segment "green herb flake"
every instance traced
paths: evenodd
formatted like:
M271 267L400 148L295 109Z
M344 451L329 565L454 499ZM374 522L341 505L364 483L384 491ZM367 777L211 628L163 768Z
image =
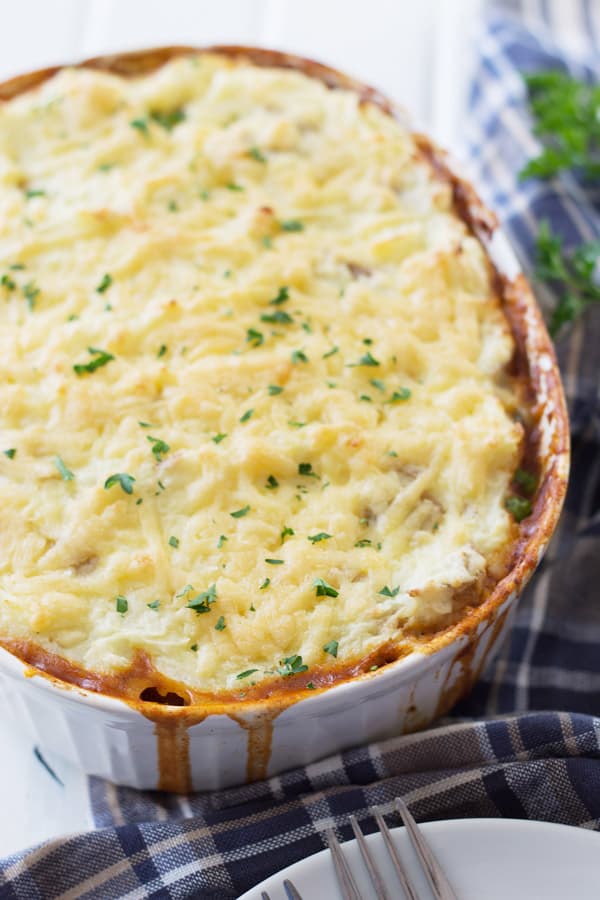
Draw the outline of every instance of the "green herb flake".
M242 508L237 510L230 513L230 516L234 518L241 518L247 515L250 510L250 505L247 505Z
M254 146L247 151L247 155L255 161L261 163L266 164L268 160L258 147Z
M325 532L319 532L318 534L312 535L307 538L312 544L315 544L329 539L333 536Z
M260 584L259 590L264 590L268 588L271 583L271 579L267 577L268 578L265 578L261 585Z
M228 183L226 186L227 189L234 192L240 192L244 190L244 187L236 183Z
M332 347L329 351L324 354L323 354L322 358L325 359L330 357L338 353L339 351L339 345L338 347L337 345Z
M54 458L54 463L63 481L70 481L74 479L74 473L70 470L69 470L59 455Z
M112 277L109 273L105 273L95 290L98 293L103 293L112 285L113 281Z
M264 337L263 333L253 328L247 328L246 341L248 343L253 347L257 347L261 346L264 342Z
M378 379L372 379L371 378L370 383L372 385L380 391L385 393L386 388L384 382Z
M313 682L308 682L305 687L306 687L307 690L316 690L316 688Z
M280 661L280 665L277 671L282 676L286 677L308 671L308 666L303 663L302 656L298 655L293 655Z
M12 460L15 456L17 452L16 448L10 448L3 451L2 451L4 455L8 458Z
M150 118L154 122L167 131L171 131L177 125L184 121L186 117L184 110L181 108L176 108L170 111L163 111L155 110L150 112Z
M281 286L278 291L277 295L271 300L269 302L270 305L280 305L289 300L289 288L286 286Z
M226 626L224 616L221 615L218 620L214 627L216 631L221 631L225 630Z
M263 322L273 324L291 324L295 321L288 313L283 310L277 310L271 314L261 314L260 319Z
M256 668L252 668L244 671L236 675L236 680L242 680L259 671L260 670Z
M368 352L365 354L355 363L348 364L348 367L360 367L364 366L371 367L376 367L380 365L379 361L373 357L370 351L366 351Z
M196 643L190 646L190 651L195 652L199 651L198 650L198 644Z
M27 189L25 192L26 199L31 199L46 196L46 191L39 189Z
M393 598L397 596L400 590L399 587L390 588L386 585L377 593L383 596Z
M157 358L161 358L162 357L167 353L168 349L167 345L163 344L161 344L157 353Z
M296 365L301 362L304 363L308 363L309 361L306 355L303 350L294 350L291 355L292 364Z
M300 232L304 230L304 224L300 220L296 219L288 219L282 221L279 223L282 230L288 232Z
M253 408L249 409L240 417L239 421L240 423L244 423L248 421L252 416L254 412Z
M517 523L519 523L530 515L532 511L532 505L530 500L516 496L510 496L505 503L506 509L510 512Z
M160 606L160 599L157 599L147 604L147 608L154 610L158 610Z
M402 402L408 400L411 396L411 390L405 387L401 387L398 391L394 391L388 403L393 403Z
M361 539L354 544L354 547L359 548L363 548L372 545L372 541L369 539Z
M3 274L0 280L0 284L8 290L11 291L16 288L16 282L7 274Z
M323 646L323 651L329 654L335 658L337 658L338 652L339 642L335 640L332 640Z
M269 385L268 388L268 394L271 396L275 396L281 394L284 390L284 388L278 385Z
M136 480L134 477L126 473L115 473L107 478L104 484L104 489L109 489L113 486L118 484L126 494L132 495L133 491L133 485Z
M130 126L138 131L145 136L149 136L148 123L146 117L140 117L130 121Z
M515 472L514 480L521 488L527 496L532 496L535 492L537 488L537 479L535 475L520 468Z
M368 402L372 402L372 398L370 396L363 394L364 395L360 395L359 400L361 401Z
M284 564L284 560L275 558L265 558L265 563L271 565L282 565Z
M268 235L266 235L262 237L262 242L263 246L267 249L272 249L272 237Z
M73 369L78 376L82 376L86 374L90 374L94 372L98 369L106 365L115 359L114 355L100 349L88 347L88 352L93 358L90 362L83 364L74 364Z
M40 293L40 289L36 285L34 281L29 281L22 289L24 298L25 298L29 309L32 310L34 309L36 299Z
M116 599L116 610L119 614L124 615L128 610L128 601L126 597L119 595Z
M266 489L275 489L279 487L279 483L277 479L272 474L268 476L265 486Z
M310 477L318 479L321 477L318 474L314 472L312 468L312 464L308 462L301 462L298 466L298 474L305 477Z
M168 542L171 547L175 548L175 549L179 547L180 542L178 538L174 536L170 536Z
M306 426L308 424L305 422L300 422L293 420L288 420L288 425L291 427L298 428L302 428Z
M198 614L202 614L210 612L211 606L216 602L217 598L216 585L212 584L208 589L209 590L200 593L186 603L186 608L192 609Z
M160 439L147 435L147 439L152 445L151 451L159 463L169 451L171 446L161 439Z
M316 596L327 596L335 598L339 596L339 591L323 579L322 578L318 578L313 581L313 585L316 589Z
M225 433L218 433L212 437L211 440L216 444L218 444L225 439L228 435Z

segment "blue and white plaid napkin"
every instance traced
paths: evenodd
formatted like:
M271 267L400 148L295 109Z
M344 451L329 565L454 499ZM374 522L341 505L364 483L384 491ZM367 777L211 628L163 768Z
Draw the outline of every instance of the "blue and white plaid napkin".
M351 837L348 818L354 812L367 832L374 827L366 809L375 803L390 811L393 796L404 795L418 820L481 816L531 818L600 829L600 717L600 631L600 446L599 386L600 311L592 310L557 346L572 416L573 474L564 515L551 548L519 607L515 626L498 659L487 670L471 696L454 711L455 720L426 732L356 749L259 784L188 798L138 792L90 779L90 794L98 831L51 842L0 862L0 899L25 900L76 897L113 898L233 898L276 871L325 847L324 830L334 824L345 840ZM522 0L507 1L487 18L479 43L480 57L471 92L468 142L473 175L487 202L498 211L526 269L532 267L533 247L540 220L547 218L570 246L600 236L600 191L566 175L552 181L519 183L516 174L537 149L527 114L521 72L560 67L579 77L598 80L600 73L600 4L594 0Z

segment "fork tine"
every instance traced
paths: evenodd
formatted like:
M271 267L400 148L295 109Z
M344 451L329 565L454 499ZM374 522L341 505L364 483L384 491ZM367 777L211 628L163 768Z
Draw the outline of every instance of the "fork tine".
M362 900L355 881L348 864L343 854L338 840L333 829L327 829L326 834L340 888L343 896L344 900Z
M418 857L422 865L436 900L458 900L440 865L428 844L425 840L417 824L404 801L400 798L395 798L395 806L408 832Z
M270 900L270 896L269 895L266 891L262 891L261 894L261 900Z
M389 900L389 896L370 851L365 840L363 833L354 815L350 816L350 822L364 862L376 893L379 900Z
M289 879L285 879L283 884L288 900L302 900L302 897L297 889Z
M413 884L403 866L397 849L393 841L388 827L383 816L379 810L375 808L373 813L390 857L394 866L396 873L408 900L420 900Z

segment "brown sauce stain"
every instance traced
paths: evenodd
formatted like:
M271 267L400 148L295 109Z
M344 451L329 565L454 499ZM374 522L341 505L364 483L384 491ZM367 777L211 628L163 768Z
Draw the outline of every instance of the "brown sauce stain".
M249 783L266 779L271 753L274 721L283 709L275 708L273 709L265 709L257 714L251 714L245 718L244 715L229 713L229 717L247 732L246 782Z

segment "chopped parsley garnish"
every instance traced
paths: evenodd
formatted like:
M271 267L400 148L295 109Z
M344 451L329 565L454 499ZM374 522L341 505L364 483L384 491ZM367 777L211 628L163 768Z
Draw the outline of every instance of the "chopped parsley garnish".
M104 275L96 288L96 293L103 293L112 285L113 281L112 276L108 273L104 274Z
M19 270L23 270L27 267L24 264L20 263L16 263L9 266L9 269L14 271Z
M0 280L0 284L8 290L10 291L16 289L16 283L8 274L4 274Z
M97 166L98 171L105 172L110 171L115 165L114 163L110 163L106 162L108 163L103 163Z
M323 354L322 358L325 359L330 357L334 355L339 352L339 348L337 345L332 347L329 351L324 354Z
M264 488L271 489L275 489L279 487L279 483L275 477L272 474L268 476L267 481Z
M165 454L169 452L171 446L162 440L148 435L147 439L152 445L151 451L158 462L162 461Z
M537 479L534 474L520 468L515 472L514 480L521 488L527 496L531 496L535 493L537 486Z
M248 328L246 336L246 342L251 344L251 346L256 347L261 346L264 342L264 337L263 333L253 328Z
M386 585L377 593L379 594L388 597L392 598L397 596L400 590L399 586L391 589Z
M303 350L294 350L291 355L292 364L296 365L300 362L304 363L308 363L308 358Z
M313 682L308 682L306 685L306 689L309 690L315 690L316 688Z
M217 549L220 549L228 539L225 535L221 534L219 537L217 544Z
M148 127L148 120L144 117L140 117L130 121L130 126L146 136L149 134Z
M338 650L339 642L335 640L332 640L323 646L323 651L331 655L336 658L338 654Z
M170 212L177 212L179 209L178 202L172 199L168 202L168 207L167 207Z
M364 395L360 395L359 400L362 401L368 402L372 402L372 398L370 396L363 394Z
M260 586L259 588L260 590L264 590L269 587L269 586L271 582L270 578L266 577Z
M251 604L249 608L249 611L256 612L256 610L253 604Z
M272 248L272 238L270 235L266 235L262 237L262 243L265 248L270 249Z
M312 464L308 462L301 462L298 466L298 474L307 477L320 478L320 476L315 473L312 468Z
M536 277L543 281L548 281L559 294L559 300L552 313L549 326L550 333L554 338L563 325L576 319L590 304L600 302L600 286L595 279L600 256L600 240L583 243L570 252L564 251L561 237L553 233L547 222L542 222L538 233L536 247Z
M300 428L305 427L307 423L305 422L300 422L292 420L289 420L287 424L291 427Z
M40 290L32 280L22 287L23 295L27 302L28 307L31 311L34 307L36 298L40 294Z
M178 538L174 536L170 536L168 542L170 546L174 548L178 548L180 542Z
M314 544L331 538L333 536L325 532L320 532L307 538L310 542Z
M304 230L304 224L300 220L296 219L287 219L289 220L284 220L279 223L282 230L288 232L300 232Z
M375 367L380 365L380 362L373 357L370 351L366 351L368 352L365 354L355 363L348 364L348 367L360 367L362 366Z
M230 513L230 516L236 518L241 518L245 516L250 510L250 505L246 505L246 506Z
M210 612L211 605L215 603L217 598L216 585L212 584L207 590L199 594L186 603L186 607L194 610L198 614L202 614Z
M293 655L280 661L280 665L277 671L281 675L285 677L301 673L308 670L308 666L304 664L300 655Z
M126 597L119 595L116 599L116 611L122 615L128 612L128 601Z
M237 681L238 680L244 679L255 673L259 671L260 670L256 668L252 668L244 671L235 676Z
M316 596L327 596L335 598L339 596L339 592L332 586L322 578L318 578L313 581L313 585L316 589Z
M384 382L378 379L371 379L369 383L382 392L386 390Z
M104 484L104 489L109 489L113 486L119 484L124 492L130 495L133 493L133 485L136 479L132 476L126 473L115 473L107 478Z
M142 421L138 421L138 425L143 428L157 427L149 423Z
M289 288L286 286L281 286L278 291L276 297L269 301L270 305L280 305L285 302L289 300Z
M280 534L281 541L282 543L284 542L286 537L291 536L293 536L295 533L293 529L285 525Z
M93 359L89 362L85 364L74 364L73 369L78 376L89 374L106 365L115 358L112 354L97 348L88 347L88 353L93 356Z
M538 156L528 162L520 174L521 179L531 177L548 178L562 171L576 168L589 178L597 177L600 173L600 87L596 84L574 78L562 71L550 70L524 74L530 108L535 121L534 132L543 145L543 150Z
M161 358L162 357L167 353L168 349L167 345L163 344L159 347L159 349L157 353L157 358Z
M269 395L274 396L282 393L284 389L284 388L278 385L269 385L268 387L268 391Z
M216 631L221 631L225 630L226 626L224 616L221 615L218 620L214 627Z
M147 607L153 610L157 610L159 608L160 604L160 599L157 599L147 604Z
M180 598L188 593L193 590L193 586L190 584L186 584L182 590L178 592L175 596L177 599Z
M254 160L261 163L267 163L267 158L261 151L258 147L254 146L247 151L247 155Z
M274 324L292 324L294 320L288 313L283 310L277 310L271 314L262 314L259 319L263 322Z
M54 458L54 462L57 469L61 476L62 480L66 481L70 481L74 479L74 473L70 470L69 470L59 455Z
M515 521L519 523L531 514L532 510L532 505L530 500L516 496L512 496L507 499L505 505L507 510L512 514Z
M228 190L236 192L240 192L244 190L244 187L238 184L234 183L229 183L225 186Z
M46 191L39 189L27 189L25 192L25 198L29 199L46 196Z
M399 391L394 391L389 401L390 403L394 403L408 400L411 396L411 390L405 387L401 387Z
M284 560L280 559L272 558L265 558L264 562L270 565L280 565L284 564Z
M190 650L193 652L197 652L198 650L198 644L196 643L190 646Z
M248 410L240 417L239 421L240 423L244 423L248 421L252 416L254 411L252 408Z
M177 108L167 112L155 110L150 112L150 119L167 131L171 131L174 127L184 121L186 117L183 108Z
M227 433L218 433L212 437L211 440L216 444L220 443L223 440L227 437Z
M16 448L11 448L4 450L3 453L7 458L12 459L15 457L17 451Z
M354 547L361 548L366 547L372 545L372 541L369 539L361 539L355 543Z

